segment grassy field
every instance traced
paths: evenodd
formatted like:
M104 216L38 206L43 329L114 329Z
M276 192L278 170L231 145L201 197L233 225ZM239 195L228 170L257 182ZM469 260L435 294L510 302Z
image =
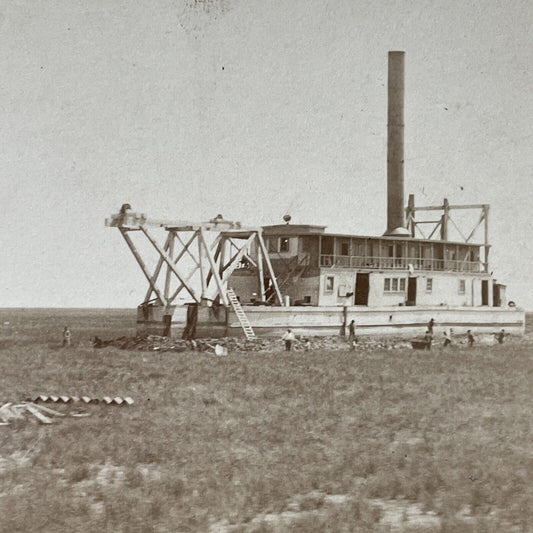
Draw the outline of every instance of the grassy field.
M95 351L87 341L94 333L105 338L133 333L135 314L130 311L1 310L0 317L0 403L17 402L35 394L128 395L135 399L133 407L87 406L90 418L62 418L46 427L29 420L0 428L0 532L272 532L276 531L321 532L354 531L533 532L533 440L531 417L533 402L533 342L526 341L490 347L438 349L431 352L399 351L229 354L228 358L196 353L142 353L107 349ZM72 327L75 347L62 349L58 347L63 325ZM59 407L67 414L73 407Z

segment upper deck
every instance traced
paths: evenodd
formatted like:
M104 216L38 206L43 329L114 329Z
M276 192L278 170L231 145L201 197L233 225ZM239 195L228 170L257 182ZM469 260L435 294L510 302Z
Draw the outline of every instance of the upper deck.
M446 241L427 240L408 237L387 236L377 237L326 233L324 226L287 225L263 226L263 232L270 256L273 260L280 259L286 260L296 256L310 267L334 267L364 270L402 269L438 271L474 272L488 272L488 263L481 258L481 245L476 244Z

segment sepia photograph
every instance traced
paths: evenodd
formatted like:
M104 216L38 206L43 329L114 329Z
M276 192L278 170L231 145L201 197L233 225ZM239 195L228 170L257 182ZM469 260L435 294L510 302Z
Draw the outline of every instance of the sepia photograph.
M533 200L533 2L524 0L8 0L0 4L0 273L0 533L533 533L533 241L530 235Z

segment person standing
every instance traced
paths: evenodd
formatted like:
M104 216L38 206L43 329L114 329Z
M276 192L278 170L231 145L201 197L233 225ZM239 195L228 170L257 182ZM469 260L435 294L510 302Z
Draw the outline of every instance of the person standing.
M288 329L286 333L283 335L282 340L285 341L285 351L291 351L293 341L295 341L295 336L291 329Z
M424 340L426 344L425 345L425 349L427 350L431 350L433 336L429 329L425 332Z
M467 330L467 334L468 344L469 347L473 347L474 343L474 338L472 334L471 330Z
M431 335L433 335L434 321L434 320L432 317L428 323L427 328Z
M354 347L353 346L355 339L355 322L356 321L352 320L351 321L349 324L349 340L350 346Z
M499 344L503 344L505 336L505 333L503 328L497 335L497 340Z
M69 326L65 326L63 332L63 346L71 346L71 333L68 327Z
M446 331L444 333L444 342L443 346L446 347L450 345L451 344L451 340Z

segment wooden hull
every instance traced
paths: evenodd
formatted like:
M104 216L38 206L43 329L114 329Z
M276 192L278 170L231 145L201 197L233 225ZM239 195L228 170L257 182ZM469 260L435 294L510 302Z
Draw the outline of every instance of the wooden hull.
M525 311L519 308L481 307L390 307L377 308L355 307L278 307L242 306L256 335L260 337L279 337L290 327L296 335L317 336L341 335L347 333L347 326L351 320L355 320L357 336L399 336L410 337L423 334L430 319L435 321L434 335L452 329L455 334L463 334L469 329L476 333L492 333L504 329L506 333L523 336L525 328ZM232 309L220 308L217 317L208 307L199 312L196 337L218 337L231 336L240 337L244 335L238 319ZM155 307L149 316L140 316L137 323L139 333L163 334L164 326L159 308ZM172 318L170 334L174 337L181 337L186 323L186 308L177 307Z

